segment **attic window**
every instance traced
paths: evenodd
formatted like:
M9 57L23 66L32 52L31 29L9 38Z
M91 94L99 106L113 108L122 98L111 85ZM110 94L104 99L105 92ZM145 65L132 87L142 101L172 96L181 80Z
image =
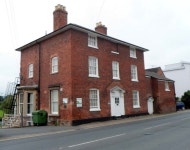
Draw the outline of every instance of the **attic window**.
M130 47L130 57L133 58L137 58L136 55L136 49L132 47Z
M89 34L88 37L88 45L89 47L98 48L97 45L97 37L93 35Z

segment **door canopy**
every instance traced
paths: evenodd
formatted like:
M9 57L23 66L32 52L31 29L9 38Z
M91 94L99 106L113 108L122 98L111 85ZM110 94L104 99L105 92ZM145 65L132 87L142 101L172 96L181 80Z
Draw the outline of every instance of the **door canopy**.
M113 87L115 88L110 89L110 91L111 93L115 91L119 91L121 93L126 93L124 92L126 91L121 88L117 86Z

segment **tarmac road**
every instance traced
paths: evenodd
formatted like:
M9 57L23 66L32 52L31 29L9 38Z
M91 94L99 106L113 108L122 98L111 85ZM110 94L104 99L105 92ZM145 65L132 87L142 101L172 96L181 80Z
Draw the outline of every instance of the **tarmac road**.
M149 115L136 117L126 118L116 120L112 120L100 122L94 122L77 126L35 126L20 128L12 128L0 129L0 142L9 140L23 138L32 137L36 137L46 135L50 135L60 133L68 132L86 129L95 128L106 126L109 126L117 124L127 123L141 120L145 120L149 119L156 118L164 117L170 115L177 115L175 114L190 112L190 110L187 110L183 111L179 111L174 113L168 114L163 114Z

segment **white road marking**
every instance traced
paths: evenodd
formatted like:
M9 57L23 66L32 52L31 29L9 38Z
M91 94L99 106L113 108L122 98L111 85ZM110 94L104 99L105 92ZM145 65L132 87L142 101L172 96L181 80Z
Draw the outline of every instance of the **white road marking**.
M0 139L0 142L4 141L15 140L29 138L38 137L42 136L51 135L63 133L68 132L77 131L73 129L69 130L57 131L53 132L43 133L39 133L27 135L22 135L14 136L2 139Z
M71 145L67 147L71 147L70 148L79 146L92 143L105 140L117 137L127 135L124 133L122 134L120 134L108 137L102 138L99 139L86 142L77 144L75 145Z
M165 123L154 126L149 127L144 129L145 130L147 130L159 127L164 126L175 123L180 122L184 120L190 119L190 117L185 117L187 118L183 118L179 120L172 122Z
M145 129L145 130L149 130L150 129L159 127L169 125L171 123L165 123L163 124L158 125L154 126L153 126L146 128Z

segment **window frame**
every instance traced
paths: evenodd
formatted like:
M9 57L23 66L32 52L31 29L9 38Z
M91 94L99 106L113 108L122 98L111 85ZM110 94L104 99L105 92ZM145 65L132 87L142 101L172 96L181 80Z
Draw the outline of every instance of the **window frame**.
M112 61L112 78L115 79L120 80L120 75L119 66L119 62L115 61Z
M33 71L34 73L33 69L33 67L34 69L33 64L29 64L28 67L28 78L33 78Z
M96 36L92 34L88 34L88 46L94 48L98 49L98 40L97 36Z
M136 81L137 83L138 79L138 75L137 66L135 65L131 65L131 81Z
M164 85L165 83L165 91L170 91L169 82L167 81L165 81Z
M99 78L99 74L98 63L98 58L93 56L89 56L88 59L88 65L89 77L95 77Z
M136 49L134 47L130 47L130 57L133 58L137 58L136 51Z
M59 90L57 89L53 89L51 90L50 91L50 110L51 114L56 115L60 114L59 113ZM56 95L57 97L56 98L52 96L54 95L51 93L56 92L58 93L53 93L58 95ZM56 111L55 112L55 107L58 107L56 109L58 110Z
M140 102L139 95L139 91L135 90L132 91L132 96L133 108L140 108Z
M58 57L56 56L54 57L52 57L51 60L51 73L53 74L58 73Z
M33 111L34 111L34 94L29 92L28 94L27 92L27 110L26 111L28 116L31 116Z
M22 114L24 110L23 111L24 106L23 108L24 104L24 93L19 93L19 114ZM22 103L21 101L22 99ZM22 96L21 97L21 95L22 95Z
M92 89L89 89L89 105L90 111L100 111L100 102L99 89L94 88L90 88ZM95 106L92 104L97 104ZM97 93L94 93L95 92ZM95 95L92 95L93 94Z

